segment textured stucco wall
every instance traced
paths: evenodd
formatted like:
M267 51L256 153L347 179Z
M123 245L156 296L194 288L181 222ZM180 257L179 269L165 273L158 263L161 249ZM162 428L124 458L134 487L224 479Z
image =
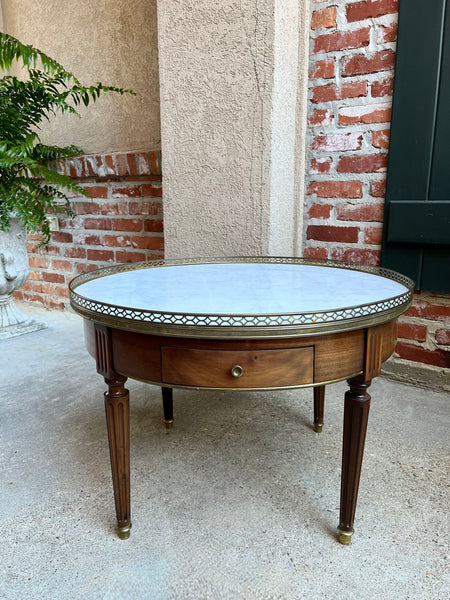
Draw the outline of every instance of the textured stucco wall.
M262 0L244 3L236 0L222 0L212 3L158 0L159 53L160 65L162 155L164 179L164 215L166 256L225 255L251 255L266 254L284 245L292 252L298 199L294 172L296 164L294 150L297 146L297 118L299 54L299 32L297 27L302 21L297 14L306 8L296 0ZM288 166L281 177L271 177L272 155L278 157L274 164ZM295 80L286 92L282 82L291 77ZM294 132L287 132L284 121L286 117ZM280 71L278 78L274 77L275 62ZM283 215L281 220L275 215L277 210Z
M307 102L309 47L309 19L310 11L309 0L302 2L298 0L285 0L275 2L274 19L275 30L274 41L274 75L272 97L271 166L270 221L268 255L298 256L301 252L302 240L305 157L305 149Z
M34 45L60 62L83 82L88 84L98 81L103 83L132 89L137 93L136 97L127 96L107 95L84 111L82 120L70 115L55 118L50 124L44 124L42 139L47 143L64 144L73 143L79 145L87 153L157 148L160 142L159 96L157 38L156 0L83 0L79 2L68 2L64 0L0 0L3 18L3 30L24 42Z
M161 95L161 122L164 193L165 248L167 256L257 254L261 251L263 232L268 230L268 162L267 150L270 123L273 56L269 50L273 44L272 2L262 2L256 10L254 4L225 0L213 4L158 0L158 13Z

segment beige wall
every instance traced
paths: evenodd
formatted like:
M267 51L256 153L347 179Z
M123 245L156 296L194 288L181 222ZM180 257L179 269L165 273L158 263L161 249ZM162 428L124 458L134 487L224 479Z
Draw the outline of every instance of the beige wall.
M42 138L44 142L63 145L73 143L81 147L87 153L159 148L160 142L159 92L158 69L156 0L83 0L76 2L65 0L0 0L3 20L3 30L24 42L33 45L54 58L86 84L98 82L132 89L137 93L136 97L111 94L101 98L95 105L90 105L81 119L70 115L59 116L48 125L44 125Z
M263 249L263 253L270 255L299 256L302 251L302 240L304 193L305 151L307 124L306 118L308 75L310 6L309 0L274 0L274 64L271 125L270 216L268 247Z
M212 3L199 2L193 3L158 0L162 137L162 155L164 179L164 207L165 251L167 257L206 255L260 254L262 232L266 231L269 217L267 207L269 155L264 150L269 141L273 55L265 50L273 45L273 28L270 1L257 13L252 3L239 3L234 0L222 0Z
M171 0L158 0L162 152L164 180L164 224L166 257L278 254L296 255L299 251L303 197L302 193L307 72L306 61L309 32L308 26L309 0L260 0L256 3L233 0L216 0L212 2L175 2Z

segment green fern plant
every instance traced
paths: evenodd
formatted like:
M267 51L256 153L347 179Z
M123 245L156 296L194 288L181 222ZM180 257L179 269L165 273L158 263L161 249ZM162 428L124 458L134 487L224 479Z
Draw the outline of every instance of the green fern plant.
M0 231L9 229L11 215L18 217L30 232L42 231L43 237L42 244L47 244L50 238L50 231L47 216L49 212L65 212L71 215L70 201L63 189L87 195L84 190L69 177L56 172L48 167L48 162L82 154L82 150L72 144L64 147L43 145L40 141L39 130L44 119L48 119L59 112L80 115L77 109L81 105L87 106L105 93L112 92L122 94L135 92L99 83L86 87L71 73L65 70L63 66L34 47L22 44L19 40L5 33L0 33L0 70L8 72L14 62L22 63L28 76L23 80L6 73L0 81Z

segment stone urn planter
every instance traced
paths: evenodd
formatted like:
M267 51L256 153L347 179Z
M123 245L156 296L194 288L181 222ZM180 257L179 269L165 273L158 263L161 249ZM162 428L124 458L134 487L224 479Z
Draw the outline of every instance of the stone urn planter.
M72 215L69 192L89 196L88 192L81 187L75 179L54 169L55 162L83 154L82 149L72 144L63 147L43 144L39 136L41 124L59 112L81 116L77 109L81 106L86 107L105 93L134 94L132 90L103 85L100 81L93 85L85 86L59 63L33 46L24 44L15 37L0 31L0 72L4 71L0 87L0 177L1 181L0 242L0 339L11 337L47 327L43 324L20 312L13 302L13 292L25 282L29 273L26 246L26 231L42 233L42 244L47 245L51 236L48 215L63 212ZM13 64L23 69L20 79L11 73ZM17 215L21 220L15 219L9 215Z
M25 283L29 274L29 269L26 245L27 238L25 228L17 218L11 218L9 231L0 231L0 339L9 338L41 329L47 327L46 323L34 319L20 311L14 303L13 298L13 292Z

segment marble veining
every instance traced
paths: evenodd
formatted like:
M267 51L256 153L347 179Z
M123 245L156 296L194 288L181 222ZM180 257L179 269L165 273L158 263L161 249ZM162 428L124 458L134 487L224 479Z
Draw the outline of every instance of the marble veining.
M364 314L371 314L370 304L396 297L408 291L405 285L379 275L349 269L293 264L245 263L218 263L177 265L115 273L85 282L76 288L76 293L91 300L128 308L173 313L212 315L277 315L337 310L359 305L369 305Z

